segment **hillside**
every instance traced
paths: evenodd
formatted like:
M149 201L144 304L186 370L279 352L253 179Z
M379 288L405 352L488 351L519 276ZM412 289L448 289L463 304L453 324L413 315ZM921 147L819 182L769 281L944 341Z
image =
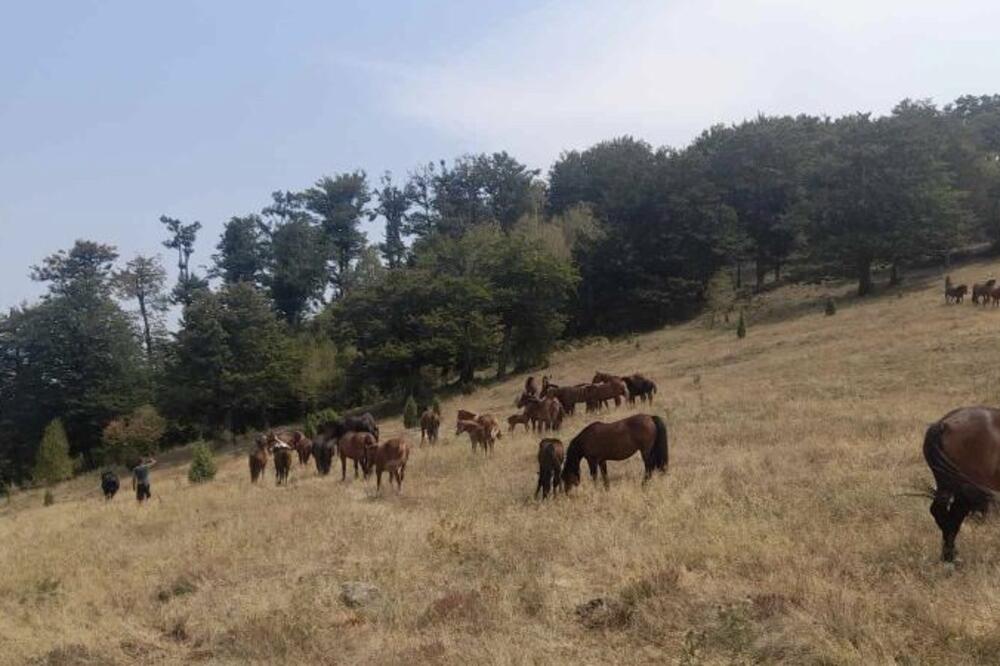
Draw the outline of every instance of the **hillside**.
M639 459L612 465L609 493L584 482L574 496L542 504L533 501L536 436L505 436L490 459L470 454L467 438L453 437L456 408L510 415L524 376L445 403L441 444L414 451L400 497L388 490L374 498L374 483L317 477L313 467L293 469L291 486L276 488L270 466L265 484L250 486L244 453L223 454L215 482L193 488L179 462L154 470L152 504L138 508L127 489L106 506L94 475L55 488L56 505L43 508L40 491L20 493L0 511L0 662L61 664L154 663L654 663L979 663L1000 661L994 616L1000 603L997 524L968 524L960 537L958 567L939 564L939 536L924 499L906 495L930 477L919 451L925 425L956 405L996 401L1000 392L1000 309L944 305L940 275L867 300L854 300L844 284L836 317L823 316L820 287L789 287L769 294L742 342L730 328L709 330L701 322L561 353L546 372L562 383L589 380L594 371L646 372L660 384L655 410L666 415L670 432L670 472L641 490ZM599 596L620 602L620 612L599 628L582 623L575 609ZM355 611L340 602L342 582L369 581L382 591L379 600ZM979 263L953 272L957 283L1000 272L1000 264ZM589 419L580 412L563 426L567 442ZM383 438L400 433L400 422L383 423Z

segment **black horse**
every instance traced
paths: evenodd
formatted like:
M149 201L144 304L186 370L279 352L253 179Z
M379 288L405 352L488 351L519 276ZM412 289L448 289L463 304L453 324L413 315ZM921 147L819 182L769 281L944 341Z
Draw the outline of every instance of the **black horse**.
M112 470L107 470L101 474L101 488L107 502L112 499L120 488L120 484L118 476Z
M331 440L336 440L348 432L366 432L372 434L378 442L379 436L379 429L375 420L371 413L367 412L359 416L349 416L342 419L334 419L327 421L320 426L319 431L322 439Z
M325 475L329 474L331 468L335 445L333 440L325 438L320 438L313 443L312 452L318 475Z

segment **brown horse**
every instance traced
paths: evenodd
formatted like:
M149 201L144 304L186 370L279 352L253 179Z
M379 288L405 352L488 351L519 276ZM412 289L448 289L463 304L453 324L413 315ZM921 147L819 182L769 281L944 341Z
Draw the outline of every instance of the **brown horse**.
M477 414L467 410L459 409L457 413L457 419L456 424L457 424L463 421L473 421L477 419ZM456 429L456 436L462 433L460 430Z
M405 475L405 471L410 449L409 444L402 438L395 438L382 443L370 442L366 448L366 465L365 477L369 475L373 469L376 475L377 487L377 492L380 492L382 473L388 470L390 487L394 479L397 485L397 492L401 492L401 485Z
M968 285L961 284L956 287L947 287L944 291L944 303L962 303L965 299L965 295L969 293L969 289Z
M529 376L526 381L524 387L524 393L530 396L538 396L538 385L536 380L534 376Z
M955 409L927 428L923 445L923 455L934 477L936 486L930 511L942 533L942 560L949 562L955 559L955 540L965 518L970 512L985 513L995 501L1000 485L1000 410L981 406Z
M517 424L523 424L526 432L530 426L530 417L524 413L515 414L508 417L509 432L511 433L515 432Z
M262 434L257 437L254 450L249 455L249 466L251 479L251 483L256 483L264 472L266 468L268 457L268 447L267 438Z
M575 413L575 405L579 403L585 402L585 391L587 384L572 386L560 386L550 385L543 394L544 397L555 397L561 404L565 413L571 415Z
M607 405L610 400L614 401L616 407L621 405L623 398L627 398L628 394L625 382L615 376L606 381L601 383L588 385L584 391L587 412L599 411L602 407Z
M373 434L369 432L347 432L338 440L337 447L342 465L342 481L346 480L347 458L353 459L355 478L359 476L359 465L363 472L367 474L366 450L369 445L377 442Z
M312 453L313 443L311 439L307 437L300 431L293 431L290 443L297 453L300 465L307 465Z
M668 465L668 445L666 425L661 417L642 414L637 414L612 423L594 422L582 430L569 444L563 469L562 478L566 491L580 483L580 461L586 458L592 479L596 482L598 468L601 473L605 488L609 486L606 464L607 460L620 461L629 458L637 451L641 454L645 467L643 485L647 482L655 469L665 473Z
M312 445L312 452L318 475L324 476L330 473L335 446L334 441L320 438Z
M608 373L599 371L594 374L591 384L597 384L609 382L617 379L619 380L624 378Z
M438 433L440 425L440 416L432 409L426 409L422 414L420 418L421 434L421 447L426 437L430 444L435 444L438 438Z
M477 420L462 420L458 422L456 435L463 433L468 433L470 438L473 453L475 452L477 445L481 446L485 452L489 452L492 448L493 443L486 430Z
M996 282L996 278L991 278L983 283L974 283L972 290L972 303L979 303L981 298L983 299L981 304L986 305L989 298L990 291L992 290Z
M474 419L483 427L490 444L491 450L495 441L502 438L502 431L498 421L491 414L481 414Z
M546 438L540 441L537 459L539 464L538 485L535 492L535 498L542 492L542 499L546 499L550 491L557 492L561 484L560 473L564 461L565 453L563 443L557 439Z
M273 449L274 465L275 463L276 484L281 485L287 482L292 462L292 448L281 447Z

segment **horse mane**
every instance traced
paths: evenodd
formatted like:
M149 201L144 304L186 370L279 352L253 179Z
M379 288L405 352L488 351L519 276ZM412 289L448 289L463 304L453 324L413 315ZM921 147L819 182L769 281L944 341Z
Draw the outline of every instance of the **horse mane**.
M569 472L579 477L580 475L580 462L583 457L583 445L581 439L584 434L591 428L587 426L571 440L566 451L563 472Z

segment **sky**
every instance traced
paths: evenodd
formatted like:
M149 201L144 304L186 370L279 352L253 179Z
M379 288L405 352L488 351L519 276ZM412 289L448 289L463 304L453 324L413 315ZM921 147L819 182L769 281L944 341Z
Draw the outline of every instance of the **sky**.
M158 217L163 214L204 225L192 264L207 265L227 218L260 210L273 190L304 189L323 176L363 168L374 183L386 169L400 179L421 163L473 152L506 150L532 167L546 171L561 152L627 133L658 145L683 146L713 123L734 123L761 113L838 115L858 111L885 113L907 96L945 104L962 94L1000 94L1000 4L992 0L760 0L478 1L456 0L338 1L174 0L162 3L110 0L37 1L0 3L0 309L38 298L44 287L29 280L29 266L82 238L116 245L124 260L137 253L160 254L171 265ZM376 223L366 227L372 241L382 234Z

